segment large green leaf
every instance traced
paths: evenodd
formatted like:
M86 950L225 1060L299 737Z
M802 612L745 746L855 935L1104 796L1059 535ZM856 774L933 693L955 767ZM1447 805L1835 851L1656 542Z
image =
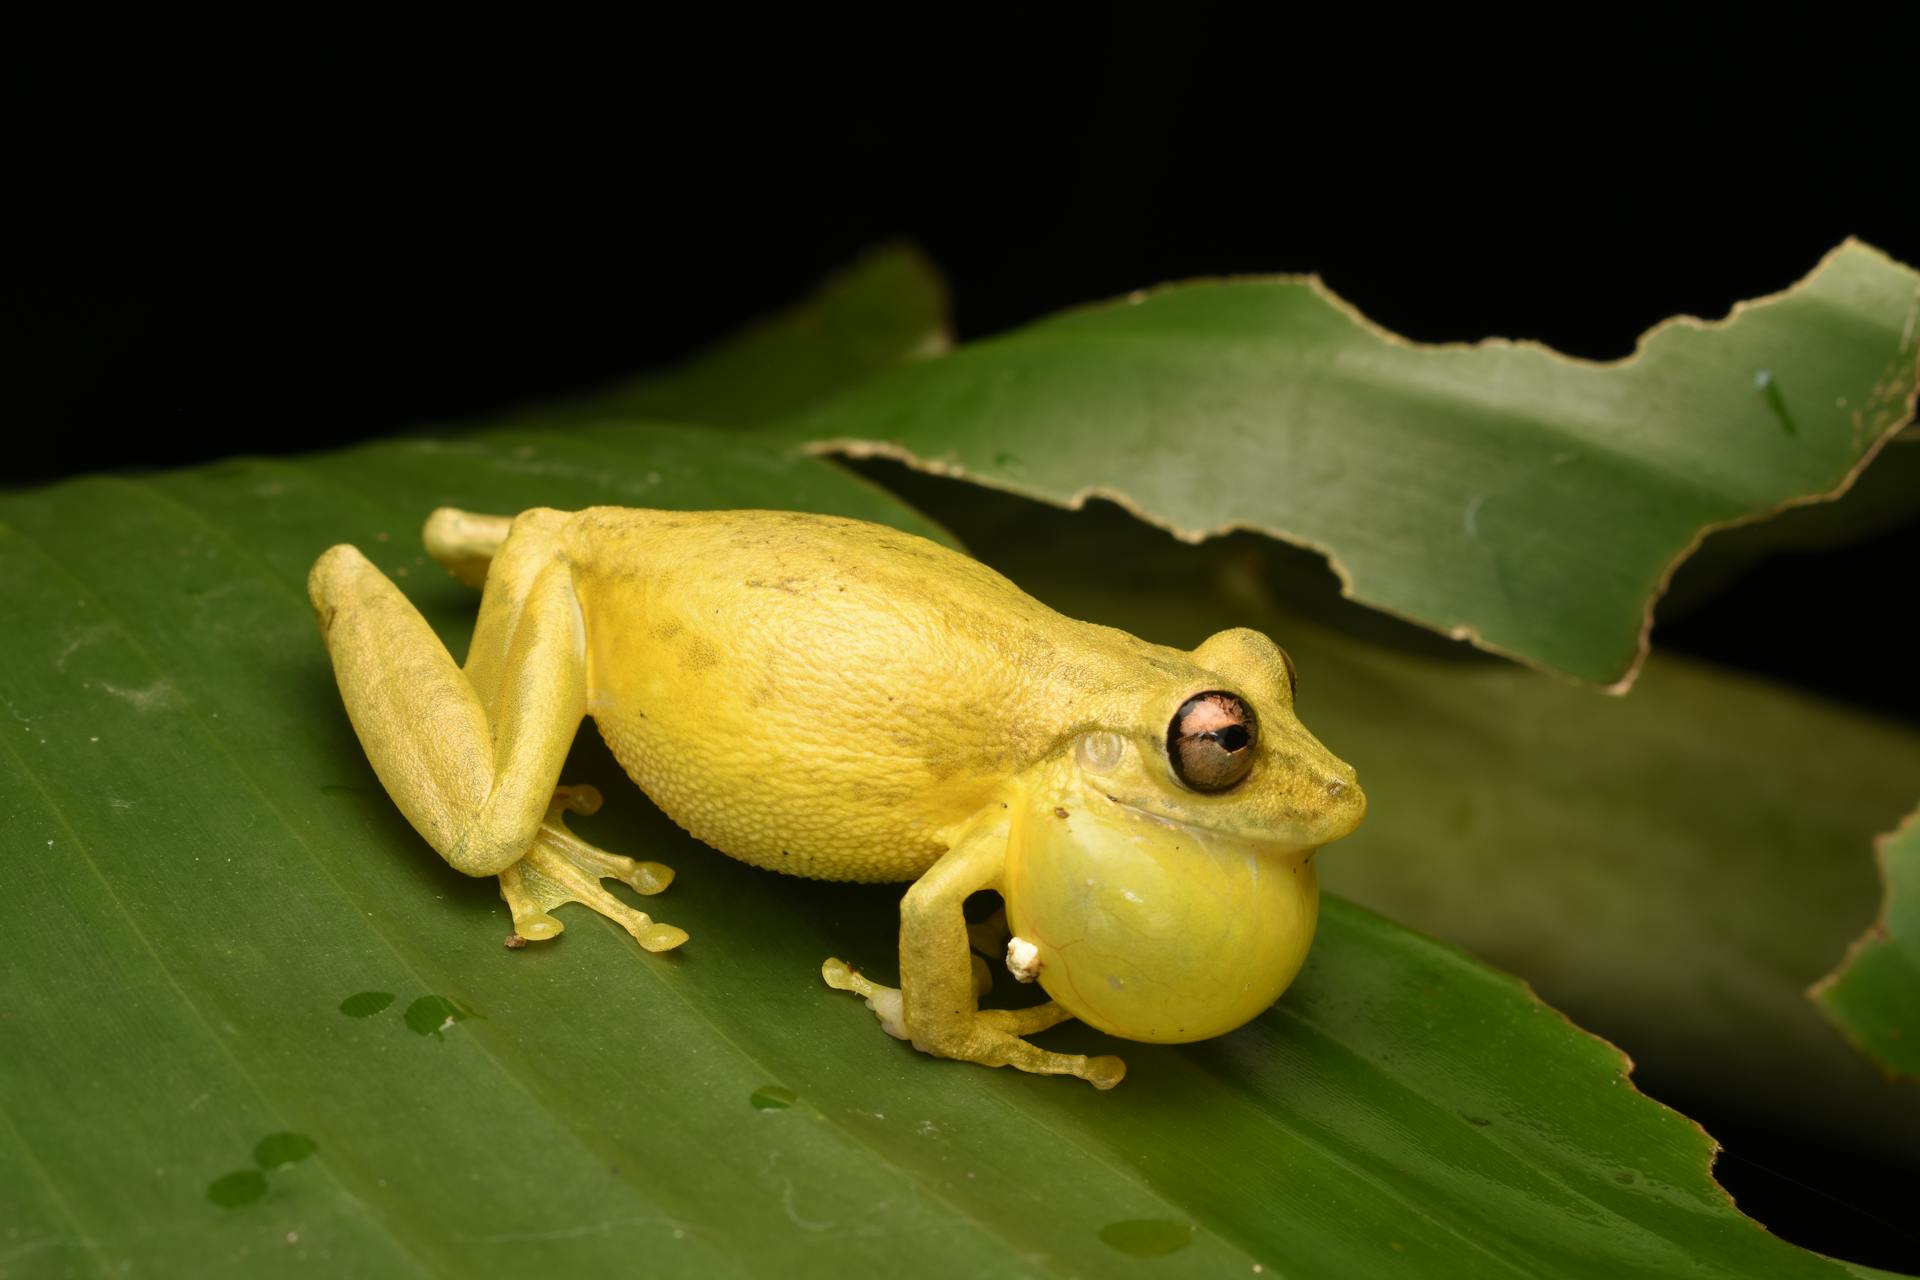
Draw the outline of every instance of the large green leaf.
M1896 830L1876 843L1887 889L1883 914L1850 949L1841 967L1816 985L1813 994L1852 1041L1890 1072L1920 1080L1920 811L1914 813Z
M1246 528L1325 552L1353 598L1500 652L1625 689L1643 659L1653 603L1671 572L1706 531L1840 491L1910 415L1920 374L1920 273L1849 241L1787 293L1739 306L1724 322L1672 321L1647 334L1632 358L1604 365L1571 360L1532 344L1419 347L1369 325L1312 279L1244 280L1174 286L1069 314L859 384L784 423L781 435L829 451L894 457L921 468L1072 506L1102 495L1189 539Z
M1130 1078L1115 1092L930 1060L883 1036L861 1005L820 985L818 962L834 952L883 974L891 963L893 891L806 883L753 870L695 846L621 781L603 749L583 744L570 775L610 794L587 836L680 869L660 911L694 935L681 953L647 957L613 926L583 915L557 943L512 953L499 945L510 923L490 884L455 875L418 840L380 791L342 714L301 587L308 562L328 542L352 539L398 577L457 647L474 599L424 561L413 533L426 509L451 498L481 510L616 501L685 507L795 504L920 524L872 488L725 433L569 430L382 445L294 463L247 461L153 478L87 480L0 499L0 582L13 619L0 638L1 774L8 835L0 1070L0 1268L10 1275L249 1274L302 1265L331 1275L503 1274L548 1267L572 1274L996 1274L1575 1275L1845 1275L1743 1219L1708 1178L1709 1139L1626 1083L1622 1058L1477 961L1335 900L1303 978L1275 1010L1229 1038L1185 1048L1130 1047Z
M1910 808L1920 787L1920 731L1656 651L1632 697L1620 699L1472 653L1339 599L1337 584L1307 557L1244 536L1214 548L1182 547L1108 507L1072 515L924 481L901 487L921 508L950 518L971 549L1062 610L1188 647L1215 629L1246 624L1270 633L1291 652L1301 672L1301 714L1320 737L1357 768L1371 803L1365 826L1319 859L1323 885L1470 950L1529 980L1553 1004L1626 1048L1654 1091L1709 1096L1785 1125L1907 1154L1920 1142L1920 1096L1881 1080L1803 996L1873 915L1880 895L1868 842Z

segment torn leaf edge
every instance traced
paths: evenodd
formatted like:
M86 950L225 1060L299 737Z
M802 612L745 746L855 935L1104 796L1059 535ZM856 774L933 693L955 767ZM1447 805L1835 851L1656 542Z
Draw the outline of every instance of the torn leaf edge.
M1679 569L1712 534L1766 521L1794 508L1839 500L1892 440L1910 432L1920 400L1920 349L1915 349L1916 317L1920 317L1920 271L1853 236L1828 251L1806 274L1783 289L1756 298L1737 300L1719 320L1685 315L1668 316L1642 333L1629 354L1614 360L1596 360L1565 354L1541 342L1494 337L1474 342L1420 343L1380 326L1323 283L1318 274L1202 277L1168 284L1053 314L1045 319L1137 304L1162 293L1202 286L1248 284L1305 286L1362 331L1389 345L1420 351L1529 350L1568 365L1589 368L1624 368L1638 361L1652 341L1673 327L1706 332L1732 327L1746 312L1787 300L1805 290L1843 255L1859 251L1914 277L1915 293L1899 343L1880 381L1896 373L1911 348L1915 375L1903 407L1866 447L1832 489L1789 497L1773 505L1700 526L1664 566L1643 605L1635 649L1624 671L1610 681L1564 669L1534 656L1487 641L1476 626L1466 623L1445 624L1420 618L1360 594L1346 565L1331 547L1301 534L1251 521L1233 520L1210 528L1188 529L1148 511L1128 494L1106 485L1087 485L1062 499L1002 478L978 474L949 459L924 457L895 442L843 436L804 441L798 448L807 455L892 460L924 473L968 482L1075 512L1095 498L1113 503L1137 519L1191 544L1245 530L1321 555L1339 580L1342 598L1550 675L1620 697L1631 691L1649 656L1656 609Z
M1880 906L1874 920L1852 941L1838 964L1806 990L1806 995L1849 1043L1891 1081L1917 1079L1883 1059L1868 1041L1860 1027L1830 1001L1830 992L1850 975L1858 958L1873 947L1892 944L1890 920L1895 889L1890 864L1891 846L1911 833L1920 832L1920 808L1915 808L1894 829L1874 837L1874 852L1882 887Z

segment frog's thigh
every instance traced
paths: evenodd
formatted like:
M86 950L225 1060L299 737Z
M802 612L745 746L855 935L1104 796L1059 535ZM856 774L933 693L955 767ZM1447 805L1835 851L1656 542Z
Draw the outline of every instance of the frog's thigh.
M341 545L323 554L310 574L309 587L349 715L382 784L417 831L455 868L472 876L498 875L530 849L555 796L559 773L585 710L584 630L566 563L550 555L529 578L495 574L486 591L519 595L512 626L493 626L475 637L476 652L486 643L499 651L487 665L499 676L488 708L426 622L393 584L354 547Z

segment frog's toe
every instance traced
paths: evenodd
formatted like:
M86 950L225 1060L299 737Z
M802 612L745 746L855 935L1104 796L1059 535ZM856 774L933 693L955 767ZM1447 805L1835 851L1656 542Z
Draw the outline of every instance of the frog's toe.
M910 1039L905 1025L903 1001L899 989L872 982L837 958L830 958L822 965L822 977L827 984L837 990L847 991L862 997L888 1035L901 1040Z
M530 905L525 912L515 911L514 918L515 936L523 941L541 941L548 940L564 931L564 923L547 913ZM514 906L513 898L508 897L510 909Z
M964 1051L953 1052L937 1049L933 1052L991 1066L1011 1066L1028 1073L1076 1076L1102 1090L1110 1089L1121 1081L1126 1071L1124 1061L1112 1055L1092 1056L1059 1053L1043 1049L1015 1035L998 1031L990 1020L977 1020L975 1031Z
M556 787L549 813L550 822L561 811L590 815L595 813L603 806L604 798L597 788L587 784L565 785Z
M591 815L602 806L602 796L595 787L583 786L559 787L540 831L540 842L561 854L581 870L597 879L618 879L645 896L659 894L671 884L675 872L659 862L643 861L609 853L579 839L565 826L564 815L569 812Z
M572 901L585 905L620 924L646 951L668 951L687 941L689 935L678 927L654 920L647 913L635 910L601 887L601 879L618 879L644 894L657 894L671 882L674 873L662 864L637 861L602 851L574 836L563 823L566 812L591 813L600 808L601 796L593 787L560 787L532 848L499 876L501 892L514 916L515 932L508 945L549 939L564 931L564 924L549 913L553 908Z
M978 1020L983 1027L1017 1036L1032 1035L1072 1019L1073 1015L1055 1002L1049 1001L1040 1005L1017 1009L1000 1009L980 1010Z
M900 990L871 981L837 958L829 958L822 966L822 978L829 986L861 996L890 1036L913 1043L916 1048L936 1056L994 1066L1013 1066L1025 1072L1076 1076L1103 1090L1113 1088L1125 1076L1125 1064L1119 1057L1062 1054L1040 1048L1021 1038L1070 1019L1071 1014L1052 1002L1026 1009L977 1011L962 1030L951 1034L914 1035L906 1025Z

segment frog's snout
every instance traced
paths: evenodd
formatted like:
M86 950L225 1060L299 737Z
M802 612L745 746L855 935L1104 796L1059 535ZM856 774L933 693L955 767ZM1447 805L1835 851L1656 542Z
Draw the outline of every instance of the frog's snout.
M1351 834L1363 821L1369 803L1352 766L1341 763L1336 770L1329 773L1324 784L1324 789L1329 805L1328 819L1329 833L1325 840L1329 843Z

